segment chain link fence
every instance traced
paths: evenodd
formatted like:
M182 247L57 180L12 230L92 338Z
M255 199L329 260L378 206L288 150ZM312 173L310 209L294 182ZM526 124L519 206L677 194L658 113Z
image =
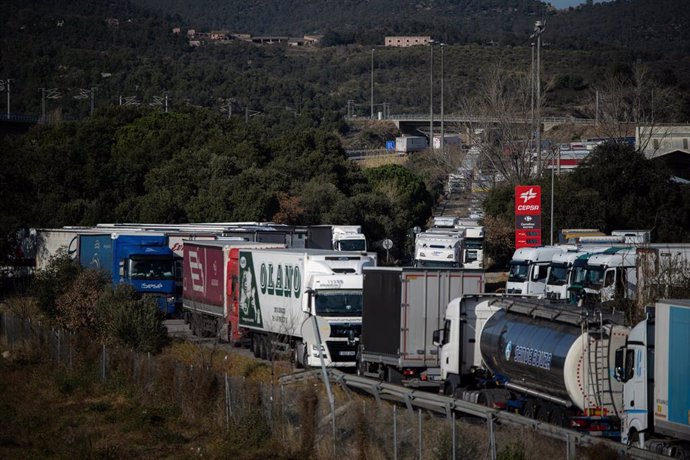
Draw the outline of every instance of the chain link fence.
M202 358L192 362L183 362L169 354L154 355L138 353L100 344L86 343L78 337L63 330L33 322L29 319L0 312L0 349L11 352L30 348L59 372L89 375L95 381L115 389L126 389L127 393L143 404L163 403L175 406L186 423L202 424L218 432L221 447L214 455L243 457L241 449L260 449L262 445L282 446L263 454L275 458L308 458L329 459L347 456L358 459L509 459L574 458L567 453L565 443L545 438L526 428L503 426L474 417L449 418L421 410L376 400L336 384L333 389L335 404L335 440L329 401L321 380L316 377L281 385L276 380L261 381L238 374L234 368L218 369ZM576 458L588 458L587 449L579 449Z

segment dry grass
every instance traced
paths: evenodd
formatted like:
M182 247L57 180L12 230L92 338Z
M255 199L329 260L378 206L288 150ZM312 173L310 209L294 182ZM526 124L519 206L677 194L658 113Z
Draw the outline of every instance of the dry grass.
M407 161L407 157L403 155L384 155L380 156L375 156L359 161L358 164L363 168L373 168L387 165L392 164L405 164Z

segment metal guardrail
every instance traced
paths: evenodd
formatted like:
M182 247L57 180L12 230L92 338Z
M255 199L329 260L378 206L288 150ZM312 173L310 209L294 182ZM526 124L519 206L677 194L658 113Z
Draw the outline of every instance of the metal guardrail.
M346 150L346 154L349 160L360 160L377 157L389 157L401 155L400 153L393 151L385 149L362 149L358 150Z
M335 369L329 369L328 374L331 381L349 389L355 389L366 393L375 398L377 402L385 400L403 404L411 411L415 409L424 409L450 418L453 412L515 426L532 428L541 434L550 438L566 442L569 447L574 445L589 446L601 445L618 452L622 458L628 456L635 459L648 460L660 460L669 458L653 452L625 445L608 439L596 437L505 411L491 408L459 399L413 389L368 378L344 373ZM280 383L283 385L321 376L321 369L315 369L287 375L280 378Z
M532 118L517 118L507 119L496 117L491 117L468 115L456 115L450 114L443 117L444 122L495 123L508 121L524 123L530 123ZM564 124L568 123L579 124L594 124L596 120L571 117L541 117L542 123L547 123ZM428 114L399 114L389 115L386 119L401 121L430 121L430 115ZM434 114L434 122L441 122L440 114Z
M14 114L10 114L9 116L5 113L0 115L0 121L18 122L25 123L38 123L39 117L34 115Z

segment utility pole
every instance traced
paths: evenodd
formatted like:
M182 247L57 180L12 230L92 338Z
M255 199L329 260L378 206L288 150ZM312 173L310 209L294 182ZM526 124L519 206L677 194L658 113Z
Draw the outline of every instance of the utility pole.
M370 89L371 95L370 99L371 107L371 113L370 117L373 121L374 117L374 50L372 47L371 52L371 76Z
M45 89L46 88L39 88L41 92L41 104L42 122L45 123L46 113Z
M10 117L11 110L10 108L10 104L11 96L10 98L11 90L11 82L15 80L11 79L8 78L4 80L0 80L0 90L1 92L4 87L6 87L7 97L7 111L6 111L8 120Z

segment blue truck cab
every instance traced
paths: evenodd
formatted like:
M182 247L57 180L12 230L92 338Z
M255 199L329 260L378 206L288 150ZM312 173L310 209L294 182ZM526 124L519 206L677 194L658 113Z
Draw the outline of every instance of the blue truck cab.
M157 234L136 234L109 233L107 234L79 234L79 262L83 267L100 269L106 272L112 281L113 286L124 283L132 285L135 291L144 296L155 297L159 310L168 315L174 314L176 310L176 285L174 252L169 248L167 235Z

